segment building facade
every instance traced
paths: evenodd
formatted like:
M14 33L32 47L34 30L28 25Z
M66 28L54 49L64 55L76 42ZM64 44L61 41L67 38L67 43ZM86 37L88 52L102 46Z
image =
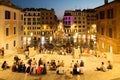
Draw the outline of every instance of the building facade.
M23 41L22 43L23 39L23 24L24 26L23 22L23 19L24 15L21 9L17 8L14 4L13 5L10 1L2 0L0 2L0 48L2 48L2 47L6 50L12 50L16 48L22 48L23 46Z
M88 32L91 28L92 24L95 24L95 15L94 17L95 12L93 12L93 9L88 9L90 10L87 9L85 10L66 10L64 14L63 21L64 26L66 35L67 37L68 38L74 42L75 44L76 42L78 46L79 45L82 43L86 43L87 42L88 44L88 39L87 41L88 36Z
M119 23L120 19L120 0L115 0L109 3L108 4L108 0L104 0L105 2L105 4L96 8L97 24L97 32L98 40L97 38L98 42L98 48L100 51L114 53L120 53L120 21Z
M56 18L54 9L50 9L50 10L43 8L26 8L22 11L24 11L24 45L25 45L29 46L32 42L32 45L37 46L41 44L45 44L46 43L51 41L49 40L53 40L50 38L53 38L53 34L56 29L57 25L57 16Z
M94 49L95 50L97 46L96 41L97 36L96 35L97 31L96 30L96 18L95 9L86 9L82 10L86 13L86 21L87 19L86 23L87 29L86 28L87 32L87 39L90 49Z

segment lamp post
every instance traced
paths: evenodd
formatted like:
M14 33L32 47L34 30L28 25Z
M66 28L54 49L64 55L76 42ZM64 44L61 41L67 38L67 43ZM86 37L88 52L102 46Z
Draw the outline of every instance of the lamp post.
M96 39L96 31L97 33L96 28L96 24L93 24L92 27L92 39L94 43L93 42L94 46L94 50L96 51L96 44L97 46Z
M70 30L71 28L71 38L72 40L71 41L73 42L72 46L74 43L74 28L75 24L72 24ZM71 45L71 42L70 43Z
M33 33L32 32L30 33L31 39L31 48L33 45L33 40L32 36L33 38Z
M23 39L23 43L25 49L27 46L27 38L25 37Z
M53 39L51 35L50 37L50 42L51 44Z
M78 33L75 33L74 37L73 35L74 39L75 46L78 46Z

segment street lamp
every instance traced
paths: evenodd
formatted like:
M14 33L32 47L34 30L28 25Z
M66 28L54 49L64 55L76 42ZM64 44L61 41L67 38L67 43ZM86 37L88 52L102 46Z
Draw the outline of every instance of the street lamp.
M96 31L97 33L96 28L96 24L93 24L92 27L92 39L94 42L94 50L96 50L96 44L97 46L96 39Z
M24 47L27 47L27 38L25 36L23 39L23 43Z
M76 34L72 37L74 37L74 42L76 45L77 47L78 45L78 33L74 33Z
M32 36L33 38L33 33L32 32L30 33L31 39L31 47L33 43L33 41Z
M51 43L53 38L52 37L51 35L50 37L50 43Z
M75 35L74 37L74 28L75 24L72 24L70 28L71 32L70 34L72 35L70 36L72 40L71 39L72 43L74 40L75 43L74 39ZM73 37L73 38L72 39L72 37ZM70 44L71 44L71 43L70 42ZM72 44L72 45L73 45L74 44Z

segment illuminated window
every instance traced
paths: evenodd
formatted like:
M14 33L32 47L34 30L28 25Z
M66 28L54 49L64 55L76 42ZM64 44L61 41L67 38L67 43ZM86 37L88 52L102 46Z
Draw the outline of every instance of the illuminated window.
M42 35L44 35L44 32L42 32Z
M102 49L104 49L104 43L102 41Z

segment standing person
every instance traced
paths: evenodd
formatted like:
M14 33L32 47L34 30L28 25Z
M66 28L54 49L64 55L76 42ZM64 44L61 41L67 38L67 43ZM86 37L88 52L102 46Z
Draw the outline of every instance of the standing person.
M38 66L42 65L43 63L42 59L40 58L38 62Z

